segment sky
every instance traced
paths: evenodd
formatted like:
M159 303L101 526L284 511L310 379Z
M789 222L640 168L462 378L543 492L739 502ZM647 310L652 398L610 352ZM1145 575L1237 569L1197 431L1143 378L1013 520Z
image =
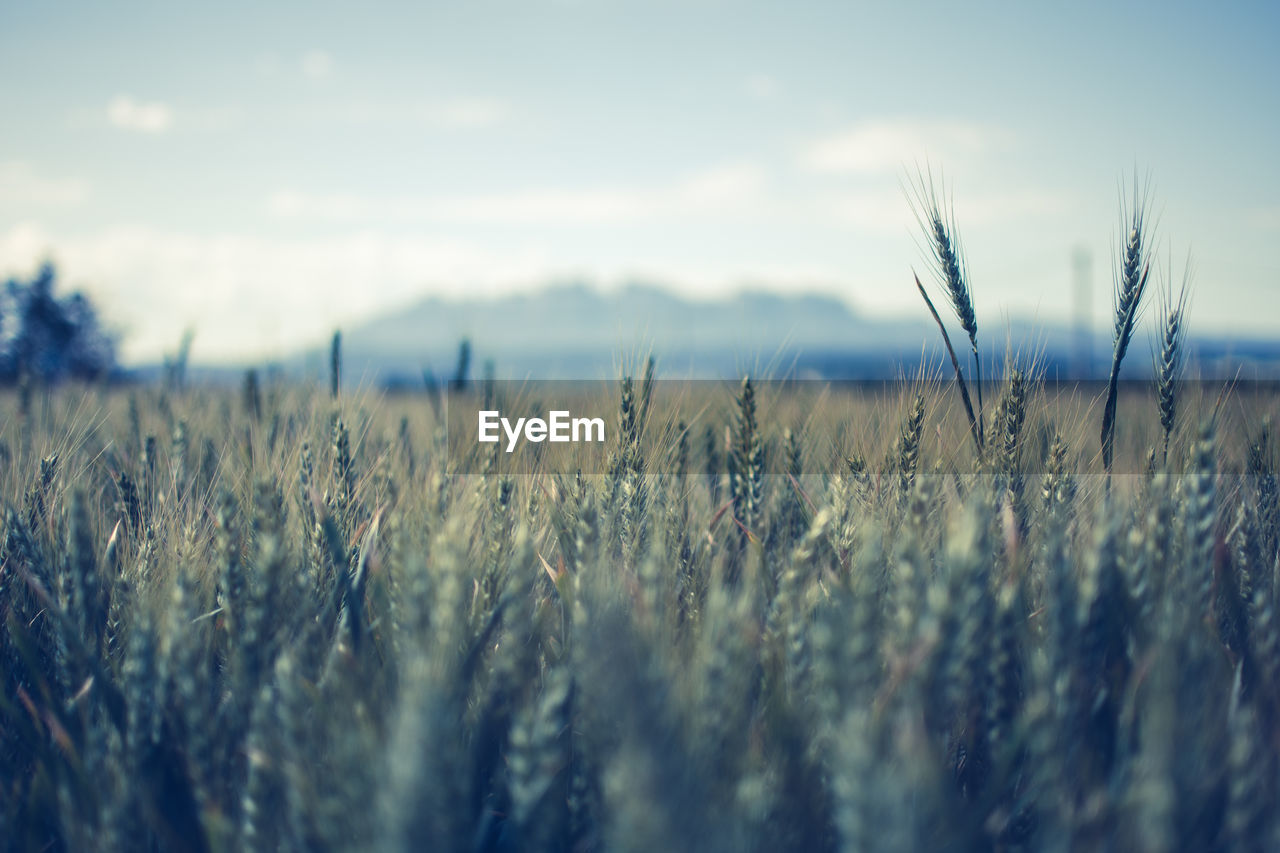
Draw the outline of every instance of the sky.
M1106 328L1122 187L1149 175L1159 279L1179 282L1189 261L1193 270L1192 332L1280 337L1280 3L916 3L551 0L390 3L21 3L0 1L0 276L30 276L43 258L56 261L65 286L86 290L120 334L126 362L157 360L194 328L196 361L233 362L279 357L426 296L496 295L574 279L608 290L636 280L661 284L692 298L714 298L746 287L834 294L869 316L921 313L910 272L927 267L903 184L925 167L947 188L980 316L988 330L1013 317L1063 323L1082 310ZM1092 257L1092 289L1083 301L1073 288L1072 253Z

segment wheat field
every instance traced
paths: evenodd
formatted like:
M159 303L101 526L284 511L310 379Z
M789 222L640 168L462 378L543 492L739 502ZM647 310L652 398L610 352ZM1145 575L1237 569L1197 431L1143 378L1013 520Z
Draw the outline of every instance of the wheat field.
M746 384L703 412L705 430L683 426L643 379L612 388L611 442L590 474L545 470L503 475L489 447L463 460L445 444L443 421L423 397L342 397L269 386L257 399L219 391L65 389L29 404L4 397L0 477L4 514L0 832L10 849L1010 849L1266 849L1277 843L1275 742L1279 709L1276 450L1264 427L1280 396L1239 392L1176 432L1163 462L1156 393L1121 395L1120 470L1106 476L1093 440L1100 406L1014 375L993 385L983 454L968 448L965 421L942 382L905 383L894 396L835 390L796 406L786 386Z
M498 446L459 442L448 413L533 404L544 390L487 384L441 396L344 391L336 340L330 387L246 380L244 390L72 387L0 394L0 839L7 850L848 850L1267 850L1280 848L1280 624L1280 459L1269 425L1280 410L1280 391L1262 384L1188 382L1181 376L1182 298L1170 290L1159 309L1154 381L1120 381L1148 276L1137 193L1119 250L1113 369L1106 384L1075 386L1046 382L1034 362L1012 356L982 377L976 314L953 226L922 181L920 212L939 269L933 292L954 310L965 336L956 352L926 287L919 287L946 340L939 370L877 388L757 380L691 387L654 378L653 363L616 383L577 386L582 404L608 417L607 441L567 455L531 451L512 464Z

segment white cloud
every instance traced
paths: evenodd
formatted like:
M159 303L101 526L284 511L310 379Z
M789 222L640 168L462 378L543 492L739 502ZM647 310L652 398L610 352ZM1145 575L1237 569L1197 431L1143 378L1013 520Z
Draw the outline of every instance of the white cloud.
M116 227L85 235L56 235L35 224L25 222L0 233L0 276L30 275L40 261L52 256L63 279L85 289L102 308L107 321L124 331L124 357L131 361L154 360L173 348L185 327L197 328L200 358L225 360L279 356L316 342L335 326L357 322L433 291L461 295L539 282L555 266L537 247L518 247L502 252L485 251L463 241L388 236L369 232L330 238L275 240L245 234L193 235L146 227Z
M27 163L20 161L0 162L0 208L55 207L76 206L89 196L89 186L82 180L71 178L51 178L40 175Z
M159 133L169 130L173 123L173 114L171 108L161 102L145 102L139 101L128 95L118 95L110 101L107 107L107 117L111 124L120 129L148 133Z
M880 119L862 122L842 132L818 140L801 151L800 163L811 171L827 173L870 174L898 173L907 164L935 161L954 163L965 158L1003 149L1011 143L1010 135L1004 130L972 122L914 119Z
M63 280L85 290L102 310L107 324L124 332L122 357L131 364L158 360L173 349L186 328L195 328L199 361L242 361L281 357L324 341L335 327L349 327L431 294L455 299L502 294L570 279L589 281L607 288L635 280L664 282L690 297L732 293L744 282L760 282L784 289L805 290L841 279L838 269L809 262L798 264L638 257L581 256L572 263L543 245L486 247L464 241L363 232L336 237L278 240L243 234L199 236L146 227L119 227L81 236L56 235L29 222L0 233L0 275L29 276L41 260L53 256Z
M305 53L301 58L300 65L303 74L309 78L317 80L328 77L333 72L334 62L332 57L328 52L318 49L314 49Z
M385 199L345 194L310 194L284 189L269 196L265 205L270 214L281 218L347 222L390 220L458 224L572 225L612 223L693 216L736 215L760 207L765 180L764 171L751 163L733 163L706 170L665 186L574 189L557 188L485 195Z
M185 106L179 109L160 101L144 102L128 95L118 95L107 103L106 107L83 107L70 110L67 114L67 128L76 131L101 129L105 120L107 126L127 131L151 134L162 134L178 128L185 132L220 132L234 129L245 122L245 109L238 105Z
M0 231L0 275L30 275L40 261L52 256L64 280L85 289L101 308L108 323L124 333L122 356L129 362L155 361L173 348L186 327L196 328L199 359L228 361L279 357L323 340L337 326L350 326L430 294L459 298L510 292L572 277L609 286L637 278L667 282L687 293L727 292L746 279L793 286L837 279L834 271L819 264L758 263L740 258L700 260L677 253L665 258L637 245L634 251L591 250L568 236L563 243L490 244L420 233L389 234L372 231L282 239L244 233L199 235L143 226L116 227L88 233L61 233L30 222ZM718 198L737 182L728 171L689 183L685 191L699 203Z
M44 260L50 249L50 244L47 234L38 226L29 222L16 224L0 236L0 276L6 277L25 273L30 268Z

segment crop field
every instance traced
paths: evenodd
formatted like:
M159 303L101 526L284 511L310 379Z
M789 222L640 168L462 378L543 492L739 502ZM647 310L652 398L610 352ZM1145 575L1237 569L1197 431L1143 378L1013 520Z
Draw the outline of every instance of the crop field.
M1264 426L1280 395L1237 389L1188 407L1164 457L1155 394L1121 394L1119 456L1109 477L1097 457L1098 401L1051 393L1019 375L989 385L984 451L979 455L945 384L905 382L894 395L832 389L799 406L787 385L721 389L691 428L642 379L599 391L611 424L598 471L495 474L501 450L488 445L460 458L426 396L381 398L268 387L257 397L210 391L68 389L27 403L3 397L0 469L4 516L0 835L10 849L903 849L1265 849L1277 842L1275 737L1280 733L1276 449Z
M1097 386L1048 383L1029 358L966 379L969 346L931 373L875 388L788 382L676 383L654 377L652 362L617 382L574 386L573 411L605 418L605 441L572 448L474 443L453 427L489 410L538 411L554 391L507 382L389 397L342 389L335 345L332 388L248 380L242 392L207 388L66 386L0 394L0 845L10 850L849 850L1264 850L1280 848L1280 561L1280 453L1270 431L1280 392L1265 384L1189 382L1179 374L1179 299L1160 310L1155 380L1118 381L1147 278L1137 218L1120 253L1113 376ZM938 206L924 208L943 288L979 364L971 295Z

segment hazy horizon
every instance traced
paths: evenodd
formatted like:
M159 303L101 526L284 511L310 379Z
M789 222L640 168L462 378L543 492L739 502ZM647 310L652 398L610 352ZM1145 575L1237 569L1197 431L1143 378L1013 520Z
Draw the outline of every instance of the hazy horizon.
M1191 333L1280 337L1274 301L1280 262L1268 248L1280 233L1280 167L1272 154L1280 134L1280 61L1270 43L1280 28L1280 10L1270 4L1081 4L1060 10L988 2L962 10L942 4L858 5L543 0L437 7L227 3L204 11L144 3L15 7L2 14L0 72L19 84L0 89L0 107L11 130L0 142L0 276L27 277L45 257L57 261L64 285L86 289L124 336L123 358L132 363L158 360L192 326L201 361L241 361L286 354L322 341L328 333L431 296L463 297L533 290L555 281L582 280L606 290L640 279L700 300L748 288L828 294L869 316L920 316L910 270L926 270L901 182L926 163L944 176L967 253L979 315L1069 324L1074 316L1072 254L1081 249L1092 257L1091 317L1095 328L1106 328L1119 194L1135 170L1151 177L1159 264L1179 280L1189 251L1194 263Z

